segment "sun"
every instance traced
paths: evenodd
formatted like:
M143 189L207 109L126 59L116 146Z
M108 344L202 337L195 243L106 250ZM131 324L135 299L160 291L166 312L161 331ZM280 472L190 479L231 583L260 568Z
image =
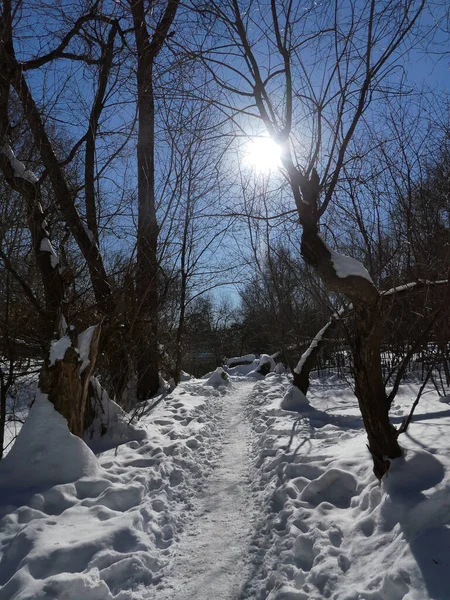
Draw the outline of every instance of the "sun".
M259 173L268 173L281 167L281 147L269 137L255 137L248 141L245 148L245 154L244 161L246 165L250 167L255 171Z

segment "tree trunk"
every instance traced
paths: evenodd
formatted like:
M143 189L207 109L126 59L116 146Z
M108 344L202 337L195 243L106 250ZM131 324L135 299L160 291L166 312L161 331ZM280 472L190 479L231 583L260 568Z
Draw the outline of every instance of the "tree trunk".
M306 262L314 268L330 291L342 293L348 297L353 304L355 319L355 331L351 343L355 372L355 391L368 437L368 447L372 454L375 475L380 479L388 471L390 463L389 459L400 457L402 452L397 440L397 433L389 420L389 405L387 400L382 376L381 359L381 344L383 323L381 309L382 297L359 261L349 259L344 273L339 272L335 261L339 259L340 255L332 253L320 236L318 230L318 204L320 189L318 173L313 169L310 179L304 176L288 161L287 166L301 224L303 228L301 251Z
M355 307L355 329L352 341L352 351L354 363L355 392L368 438L368 447L373 459L375 475L380 479L388 471L390 463L388 459L401 457L402 452L397 440L397 433L389 418L389 404L387 399L382 375L381 358L381 345L383 325L380 299L375 306L361 306Z
M158 314L159 309L158 280L159 267L157 254L158 238L158 227L155 202L155 179L154 156L155 132L155 114L153 80L153 66L166 38L178 7L179 0L168 0L164 13L154 29L154 34L150 36L146 23L146 7L143 0L134 0L131 5L138 60L137 71L138 137L137 159L138 165L138 224L136 286L138 311L135 328L138 379L137 390L138 400L144 400L158 392L159 383Z
M138 68L138 84L139 130L137 156L138 160L138 224L136 290L138 299L138 313L136 323L137 342L136 347L138 354L137 360L138 380L137 392L139 400L144 400L155 394L159 387L158 317L158 259L157 255L158 231L155 203L154 154L154 104L152 78L152 65L140 60Z
M53 404L56 410L67 419L69 430L75 435L82 438L84 432L85 418L90 380L94 370L97 356L101 329L101 325L98 325L93 332L89 352L89 365L82 371L82 360L76 346L76 336L72 335L72 345L68 347L62 359L55 360L54 364L50 364L49 358L46 359L45 364L40 374L39 385L41 392L48 394L48 398Z

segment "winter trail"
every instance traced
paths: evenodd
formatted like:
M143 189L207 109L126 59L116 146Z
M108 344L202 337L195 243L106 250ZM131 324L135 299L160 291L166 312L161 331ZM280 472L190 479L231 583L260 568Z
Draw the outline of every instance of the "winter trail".
M255 382L233 382L233 388L224 398L222 441L216 467L209 478L205 489L201 497L192 522L185 532L172 558L170 570L159 588L154 590L152 598L158 600L238 600L248 572L247 558L252 518L252 499L249 487L250 449L250 427L246 418L244 404L253 387Z

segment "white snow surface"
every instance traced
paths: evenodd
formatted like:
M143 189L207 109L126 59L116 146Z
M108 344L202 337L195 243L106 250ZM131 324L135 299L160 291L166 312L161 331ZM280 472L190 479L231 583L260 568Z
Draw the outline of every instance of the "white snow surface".
M155 588L170 560L171 547L178 539L184 524L189 518L195 496L215 463L217 450L215 442L223 400L220 391L204 387L203 382L194 380L181 385L161 402L155 410L141 421L148 432L144 439L132 441L98 454L97 459L81 440L71 436L93 460L93 469L71 482L60 485L53 485L64 474L51 472L54 459L70 473L74 468L69 462L78 460L76 451L59 446L53 437L54 420L43 414L47 421L47 429L42 418L35 437L40 440L40 448L36 446L28 452L16 444L8 455L19 454L24 456L12 480L1 479L7 486L0 493L0 600L134 600L144 598L154 598ZM35 471L32 464L27 470L26 459L32 460L33 450L40 451L48 462L42 462ZM29 426L34 432L36 420L30 412ZM32 470L39 482L39 489L33 489ZM65 428L65 443L70 434Z
M272 372L275 368L275 362L272 356L271 356L267 354L261 354L260 358L259 359L259 365L268 364L270 365L270 369Z
M229 378L227 374L222 367L218 367L214 372L207 377L205 384L206 386L219 387L229 384Z
M351 276L357 276L362 277L372 283L374 282L367 270L361 262L352 257L341 254L326 246L331 255L331 260L333 264L336 274L340 278L345 278Z
M64 334L60 339L51 341L49 360L50 366L54 366L57 360L63 360L66 351L72 344L69 336Z
M81 439L71 434L68 429L66 419L54 409L46 394L38 392L35 401L12 449L0 463L0 491L3 496L7 491L17 492L35 488L40 489L60 483L72 482L83 477L88 477L96 475L99 469L94 455ZM52 444L48 445L48 436L51 436Z
M68 483L32 490L23 476L20 499L15 497L10 486L0 498L0 600L323 600L448 600L450 587L450 462L449 441L450 411L430 384L426 387L407 435L399 437L406 456L395 461L380 486L374 476L356 400L349 386L336 376L312 380L308 395L309 409L297 414L280 409L280 403L291 385L287 376L271 373L262 379L231 375L228 386L205 386L205 379L182 383L141 421L147 435L98 454L97 471ZM398 426L415 398L420 382L412 380L403 383L390 413ZM53 433L49 428L39 436L43 446Z
M82 363L80 367L80 373L90 364L90 349L93 335L97 325L89 327L78 335L77 344L78 350Z
M91 382L93 386L95 394L94 409L95 415L93 421L84 432L84 440L89 447L96 453L102 452L119 446L128 442L142 440L148 436L146 430L137 419L138 409L135 416L126 413L117 403L110 399L107 393L102 387L97 378L92 377Z
M249 364L253 362L256 358L255 354L248 354L246 355L229 358L226 363L228 367L232 367L239 363Z
M171 567L162 583L157 587L153 597L159 600L233 600L240 597L249 574L249 548L253 517L252 502L250 491L251 443L250 424L245 411L246 401L253 387L254 382L244 382L227 395L222 417L223 425L221 433L222 442L216 465L203 492L197 500L193 516L173 556Z
M310 405L306 397L303 393L297 386L291 385L286 392L281 402L280 407L285 410L295 411L299 411L304 410L310 407Z

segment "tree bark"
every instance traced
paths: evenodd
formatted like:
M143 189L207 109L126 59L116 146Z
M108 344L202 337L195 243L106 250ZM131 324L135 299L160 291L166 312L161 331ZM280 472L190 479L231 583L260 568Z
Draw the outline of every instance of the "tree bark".
M85 418L90 380L94 370L98 353L101 325L97 325L93 333L89 351L89 365L81 372L82 363L77 347L76 336L72 333L72 345L68 347L62 359L58 359L51 365L48 357L40 374L39 386L41 391L46 394L57 410L67 419L69 430L75 435L82 438L84 432Z
M178 7L179 0L168 0L165 10L151 37L147 28L145 5L143 0L131 0L131 5L138 60L137 68L138 140L137 154L138 172L138 222L136 288L138 299L138 313L134 329L136 342L138 380L137 391L138 400L144 400L155 394L159 387L158 315L159 310L158 279L159 268L158 257L158 226L155 202L155 174L154 155L155 133L155 111L153 81L153 70L155 61L166 38Z

